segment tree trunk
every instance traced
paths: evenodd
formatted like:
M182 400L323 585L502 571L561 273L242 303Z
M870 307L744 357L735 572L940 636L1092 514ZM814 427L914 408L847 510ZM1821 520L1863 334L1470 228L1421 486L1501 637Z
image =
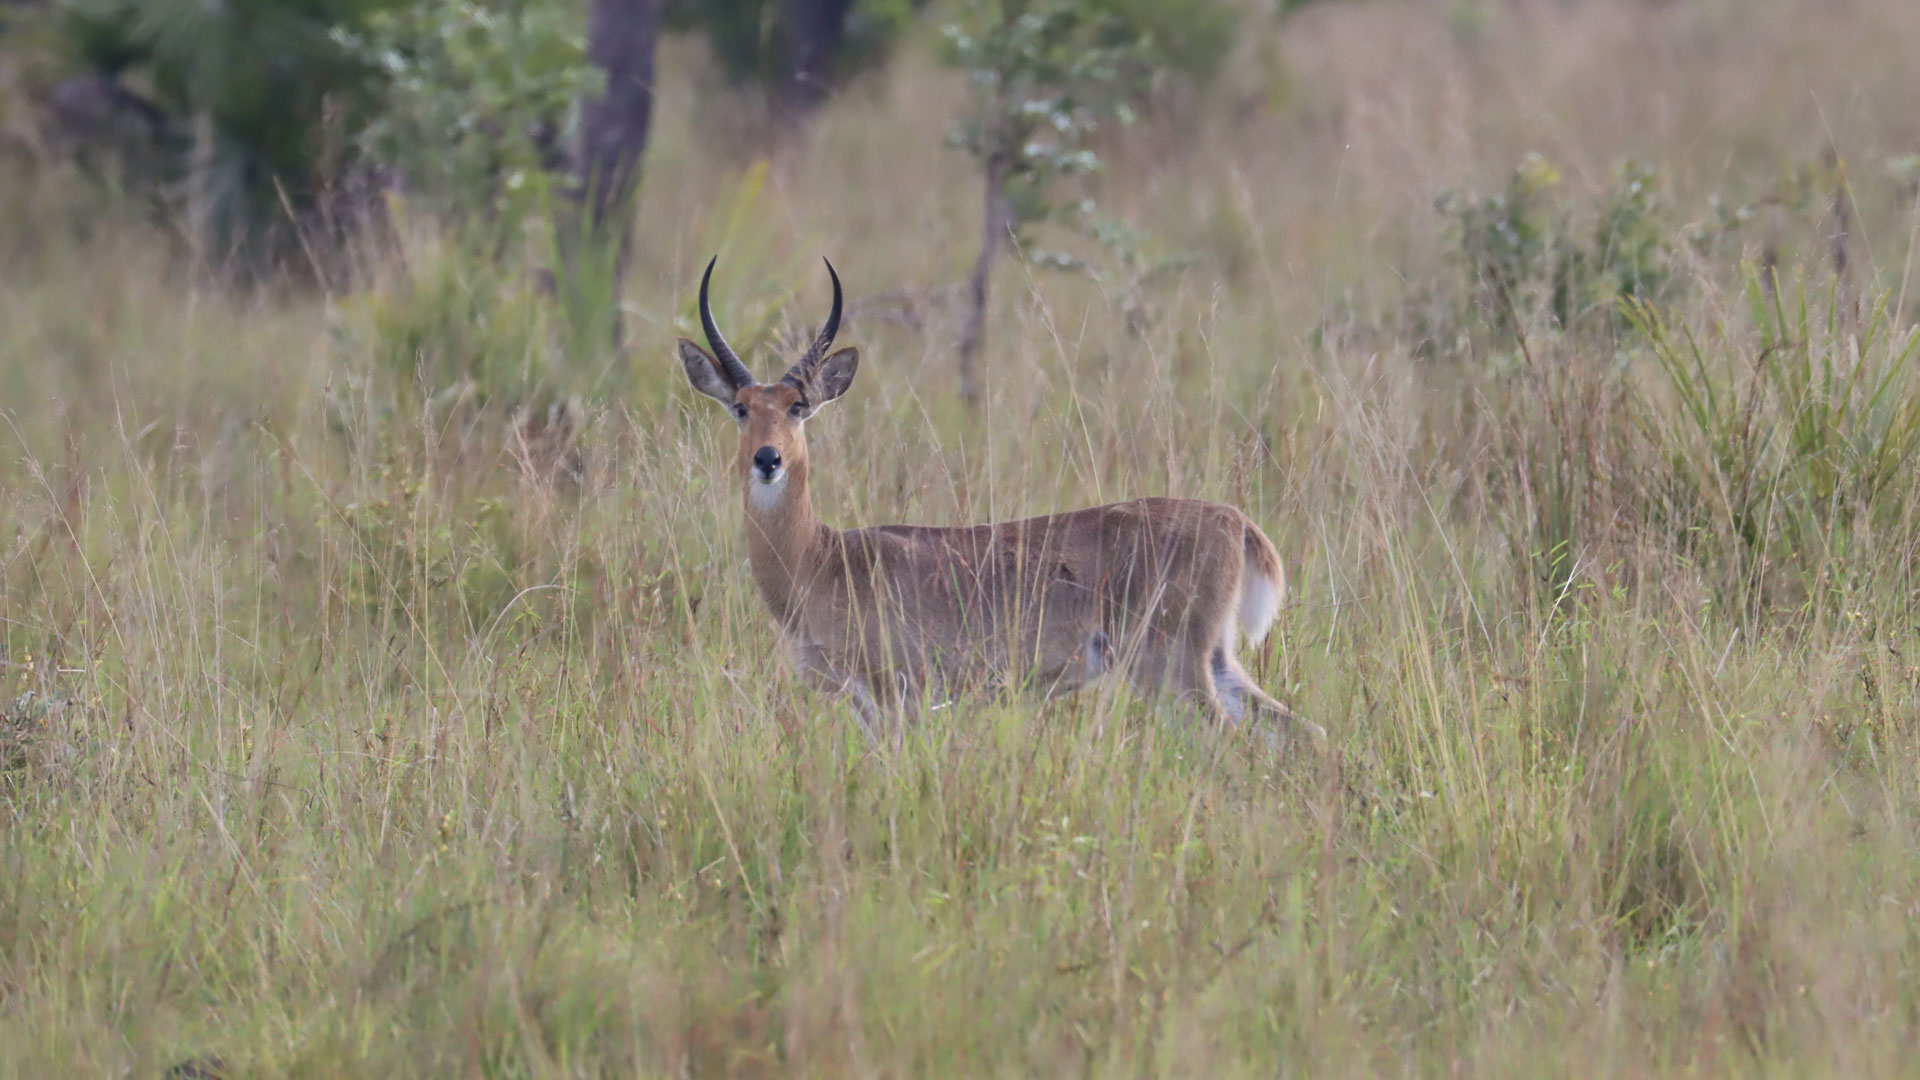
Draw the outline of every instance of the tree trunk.
M638 185L639 165L649 131L653 94L655 49L660 21L660 0L592 0L588 24L588 61L607 75L604 95L585 104L582 116L582 144L580 178L589 209L590 224L596 232L603 232L612 221L625 225L624 214Z
M576 168L577 202L562 225L561 246L574 304L607 303L614 343L622 339L619 300L631 242L631 214L638 187L641 160L649 131L653 99L655 47L660 30L661 0L592 0L588 16L588 61L606 74L604 94L585 103L582 113L582 136ZM583 291L590 286L601 295L589 299Z
M784 11L786 28L787 68L776 109L790 126L797 126L813 113L825 99L831 88L829 69L833 57L844 37L854 0L785 0Z
M983 342L992 265L1010 224L1004 189L1007 170L1004 160L996 156L988 160L985 178L982 243L969 279L968 302L959 343L959 372L961 397L969 409L978 409L981 391L978 371L978 356Z
M192 123L192 143L188 165L187 206L188 225L194 260L202 271L215 269L215 261L220 242L216 235L213 170L215 166L217 129L211 111L201 107L194 112Z

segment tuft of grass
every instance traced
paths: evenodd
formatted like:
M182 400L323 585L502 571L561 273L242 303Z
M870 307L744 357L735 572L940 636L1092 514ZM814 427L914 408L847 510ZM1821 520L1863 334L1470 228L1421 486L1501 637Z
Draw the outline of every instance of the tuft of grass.
M1651 409L1645 430L1665 452L1664 495L1659 511L1673 529L1711 528L1720 535L1702 550L1724 556L1729 583L1746 587L1758 604L1761 590L1789 584L1801 595L1843 608L1853 593L1876 593L1878 579L1897 590L1912 577L1913 476L1920 467L1920 378L1915 365L1920 335L1896 324L1886 296L1859 320L1836 288L1817 317L1802 278L1789 299L1749 268L1745 285L1752 329L1737 333L1717 322L1705 344L1690 326L1677 327L1648 305L1633 305L1630 315L1646 336L1673 405Z

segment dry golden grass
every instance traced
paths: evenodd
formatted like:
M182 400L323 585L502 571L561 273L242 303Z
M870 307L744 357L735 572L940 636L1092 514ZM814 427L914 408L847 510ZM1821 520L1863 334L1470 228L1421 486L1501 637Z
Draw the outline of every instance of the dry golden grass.
M1099 288L1009 263L999 271L981 415L954 400L951 317L937 299L971 259L977 196L960 156L937 145L958 87L921 55L836 102L745 210L722 221L752 162L712 138L729 104L698 98L692 57L667 61L627 297L632 361L554 362L552 315L521 271L464 264L423 227L353 295L240 297L197 283L149 230L58 173L9 182L0 211L0 917L0 1075L156 1075L187 1061L230 1075L1910 1075L1920 1045L1919 490L1908 470L1863 496L1878 418L1920 402L1904 277L1916 216L1882 162L1920 147L1920 9L1904 1L1360 5L1313 9L1287 27L1285 94L1269 94L1251 48L1205 105L1114 144L1101 200L1192 265L1152 291L1142 333ZM864 365L848 400L811 426L820 512L835 524L977 520L1158 492L1231 500L1268 526L1297 590L1253 673L1332 733L1328 760L1275 760L1112 692L1042 709L983 702L941 712L897 751L867 752L846 709L789 681L746 575L726 423L685 390L670 351L700 266L724 233L722 313L741 326L802 282L769 336L796 336L824 303L820 253L847 278ZM1717 191L1739 204L1832 147L1846 161L1856 212L1849 286L1833 299L1826 212L1778 209L1687 264L1663 326L1705 350L1698 373L1669 376L1650 335L1558 332L1527 306L1527 359L1482 333L1461 355L1415 357L1410 308L1468 310L1438 191L1497 188L1530 150L1558 164L1564 205L1588 208L1629 155L1663 169L1682 229ZM573 428L420 392L389 359L406 324L452 355L557 363L556 386L582 400ZM1808 369L1889 374L1888 390L1803 393L1763 373L1804 353ZM1787 283L1777 325L1750 315L1737 268L1774 248ZM1685 395L1708 387L1741 407L1693 425ZM898 292L930 295L920 327L879 317ZM1793 316L1795 274L1814 314Z

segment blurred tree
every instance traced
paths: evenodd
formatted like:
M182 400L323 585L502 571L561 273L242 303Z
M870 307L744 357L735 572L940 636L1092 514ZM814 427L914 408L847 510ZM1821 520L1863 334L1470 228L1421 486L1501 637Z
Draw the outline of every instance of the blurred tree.
M305 217L317 208L352 131L372 99L372 74L334 35L336 28L361 28L370 14L410 0L144 0L54 0L53 11L63 41L89 73L92 89L77 82L66 87L70 101L104 103L120 113L140 116L152 126L162 175L153 177L184 204L190 239L210 264L255 264L287 248Z
M562 224L562 255L566 262L565 296L578 343L598 336L593 328L600 328L616 344L623 336L618 304L631 241L632 212L639 179L639 167L650 127L654 85L654 56L662 15L660 0L591 0L587 51L590 62L605 74L604 92L584 105L576 178L579 206L569 214L584 217L584 229Z
M183 214L189 238L208 264L259 269L297 251L305 230L328 217L327 200L355 177L395 181L449 220L516 228L553 209L571 326L589 318L617 337L617 296L651 112L654 45L661 26L662 0L592 0L585 9L561 0L51 0L51 18L66 52L87 72L49 94L50 110L80 137L133 130L158 150L147 183ZM489 231L495 251L510 233Z
M666 0L667 25L677 31L702 33L724 75L733 83L763 86L776 113L792 121L805 118L844 80L881 62L925 0Z
M605 231L628 209L638 184L639 165L650 126L654 84L654 53L660 25L660 0L591 0L587 49L589 61L605 74L604 93L586 103L582 120L582 137L577 174L595 231Z
M847 20L853 9L853 0L786 0L784 8L787 43L783 101L789 110L803 114L817 108L830 88L832 58L846 36Z

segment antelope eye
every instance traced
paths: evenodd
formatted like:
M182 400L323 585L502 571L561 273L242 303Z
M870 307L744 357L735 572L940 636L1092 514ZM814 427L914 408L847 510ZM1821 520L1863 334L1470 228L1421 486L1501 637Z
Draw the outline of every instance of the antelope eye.
M736 419L743 420L747 417L748 411L745 405L736 402L731 407L731 411Z
M796 401L789 407L789 414L795 418L804 418L808 411L807 404L803 401Z

